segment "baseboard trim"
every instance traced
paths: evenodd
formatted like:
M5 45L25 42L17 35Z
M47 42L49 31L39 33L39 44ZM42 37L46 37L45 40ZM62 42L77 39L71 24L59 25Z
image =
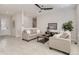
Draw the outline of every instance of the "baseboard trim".
M59 51L57 52L61 52L67 55L69 55L71 54L66 52L53 48L49 47L49 49Z

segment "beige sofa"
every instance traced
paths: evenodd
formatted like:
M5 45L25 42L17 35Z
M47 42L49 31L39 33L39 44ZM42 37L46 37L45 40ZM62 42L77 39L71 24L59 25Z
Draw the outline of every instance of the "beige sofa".
M49 43L49 47L63 52L67 54L70 54L71 50L71 35L69 31L66 31L66 32L54 35L54 36L49 38L49 42L47 43Z
M35 38L38 38L36 37L40 35L40 30L37 28L27 28L29 29L24 29L22 33L22 39L27 40L25 41L29 41Z

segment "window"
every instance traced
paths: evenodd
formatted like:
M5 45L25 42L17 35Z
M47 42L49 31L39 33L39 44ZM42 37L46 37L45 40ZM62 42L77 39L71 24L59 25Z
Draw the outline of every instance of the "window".
M7 29L6 26L6 20L5 19L1 19L0 22L0 30L6 30Z

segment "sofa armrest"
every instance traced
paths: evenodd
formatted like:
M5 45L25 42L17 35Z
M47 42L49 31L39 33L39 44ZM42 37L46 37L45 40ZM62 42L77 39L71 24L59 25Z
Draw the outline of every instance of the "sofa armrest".
M56 39L59 40L70 41L71 43L71 39L69 39L60 38Z
M65 42L71 42L71 39L67 39L61 38L54 37L50 37L49 40L49 42L54 41Z

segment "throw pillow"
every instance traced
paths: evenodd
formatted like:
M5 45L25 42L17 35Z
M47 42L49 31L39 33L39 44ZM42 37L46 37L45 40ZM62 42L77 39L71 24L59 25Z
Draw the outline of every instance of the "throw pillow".
M66 32L64 33L59 37L61 38L65 38L66 40L69 36Z

